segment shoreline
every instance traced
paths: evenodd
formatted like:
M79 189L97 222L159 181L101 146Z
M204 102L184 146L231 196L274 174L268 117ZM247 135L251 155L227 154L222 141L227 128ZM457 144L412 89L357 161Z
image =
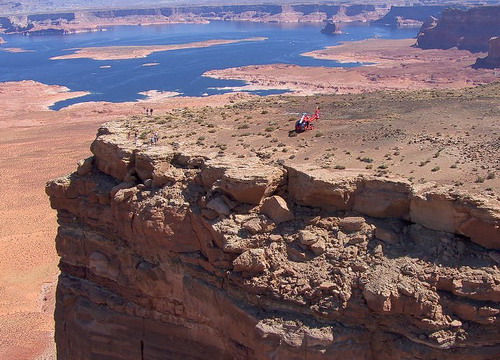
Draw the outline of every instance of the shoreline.
M239 88L244 89L256 88L263 89L288 89L298 95L321 94L342 94L370 92L380 90L405 90L460 88L495 82L498 78L494 70L476 70L471 67L476 61L478 55L464 50L424 50L413 47L414 39L368 39L370 40L353 41L319 50L307 52L301 55L324 60L330 60L347 63L362 63L356 67L329 67L280 64L252 65L204 72L203 76L219 79L245 81L247 85Z

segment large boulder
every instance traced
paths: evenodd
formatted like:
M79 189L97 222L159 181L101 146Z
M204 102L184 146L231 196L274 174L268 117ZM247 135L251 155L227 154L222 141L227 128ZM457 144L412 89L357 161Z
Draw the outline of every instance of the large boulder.
M170 169L172 160L175 155L170 147L162 146L156 146L137 152L135 158L135 170L139 178L144 181L148 179L151 179L159 177Z
M207 187L217 186L227 195L234 200L244 203L256 205L260 204L263 199L273 194L276 189L284 182L285 177L285 173L283 169L279 167L264 164L257 159L244 161L234 158L227 158L224 160L212 160L207 162L206 166L202 171L202 182Z
M308 206L316 207L329 210L351 210L354 203L354 195L358 188L362 182L362 177L356 174L342 171L334 172L324 169L309 170L304 166L288 166L288 189L291 196L298 204Z
M124 182L134 167L135 157L134 155L135 147L133 143L126 140L125 131L119 124L113 123L109 123L102 126L98 131L97 137L91 145L91 150L94 155L95 163L98 169L104 173L112 176Z

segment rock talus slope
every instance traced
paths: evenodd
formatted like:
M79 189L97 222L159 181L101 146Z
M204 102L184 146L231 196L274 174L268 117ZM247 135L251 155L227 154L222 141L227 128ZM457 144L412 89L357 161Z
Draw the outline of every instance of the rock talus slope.
M61 258L56 310L56 339L59 359L369 359L494 359L500 357L500 269L500 210L499 203L424 184L416 188L404 179L386 179L324 169L312 170L301 164L266 164L258 159L242 159L194 153L170 146L136 147L123 123L108 123L100 129L92 147L93 156L80 162L76 173L49 182L46 189L53 208L58 210L59 228L56 243Z

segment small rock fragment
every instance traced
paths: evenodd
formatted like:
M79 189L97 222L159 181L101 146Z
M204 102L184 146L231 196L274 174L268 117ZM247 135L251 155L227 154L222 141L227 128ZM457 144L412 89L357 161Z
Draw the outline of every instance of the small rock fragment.
M500 264L500 252L492 251L491 250L488 254L491 259L497 263Z
M264 200L261 209L261 213L269 216L272 220L278 224L284 222L293 220L295 215L290 211L286 202L282 197L278 196L273 196Z
M262 224L261 219L260 219L256 217L249 220L242 224L242 227L247 230L252 234L255 234L263 232L263 228Z
M77 170L78 175L82 176L90 174L92 172L93 164L93 156L85 159L80 160L77 165L78 165Z
M233 262L234 270L240 272L245 272L254 274L263 272L268 266L265 257L265 253L263 249L251 249L246 251L236 258Z
M219 215L223 215L228 216L231 212L229 208L223 200L219 197L213 199L207 203L207 208L216 211Z
M361 230L364 224L366 223L364 218L362 217L347 217L340 220L339 225L342 230L349 233Z
M311 251L316 255L318 256L322 254L326 251L326 244L325 240L321 238L316 242L310 246Z
M299 239L300 243L304 245L309 246L315 243L319 240L319 237L314 233L308 230L300 230L299 233Z
M394 245L398 243L399 242L398 235L394 232L390 230L378 227L375 230L375 237L385 242L385 243Z

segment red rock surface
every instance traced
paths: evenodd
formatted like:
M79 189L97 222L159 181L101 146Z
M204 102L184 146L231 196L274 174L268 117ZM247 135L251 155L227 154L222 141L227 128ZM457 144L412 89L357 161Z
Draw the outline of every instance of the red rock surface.
M417 187L402 179L381 178L327 169L310 170L307 166L267 164L259 160L210 155L167 146L139 147L129 138L130 124L124 121L103 125L92 147L94 157L79 164L79 172L49 182L46 189L58 214L59 228L56 243L61 260L56 309L56 339L59 359L91 359L110 356L121 359L269 359L277 357L287 359L495 359L500 355L499 329L500 275L498 267L500 243L500 204L496 201L423 184ZM269 207L293 214L281 222L272 220Z

